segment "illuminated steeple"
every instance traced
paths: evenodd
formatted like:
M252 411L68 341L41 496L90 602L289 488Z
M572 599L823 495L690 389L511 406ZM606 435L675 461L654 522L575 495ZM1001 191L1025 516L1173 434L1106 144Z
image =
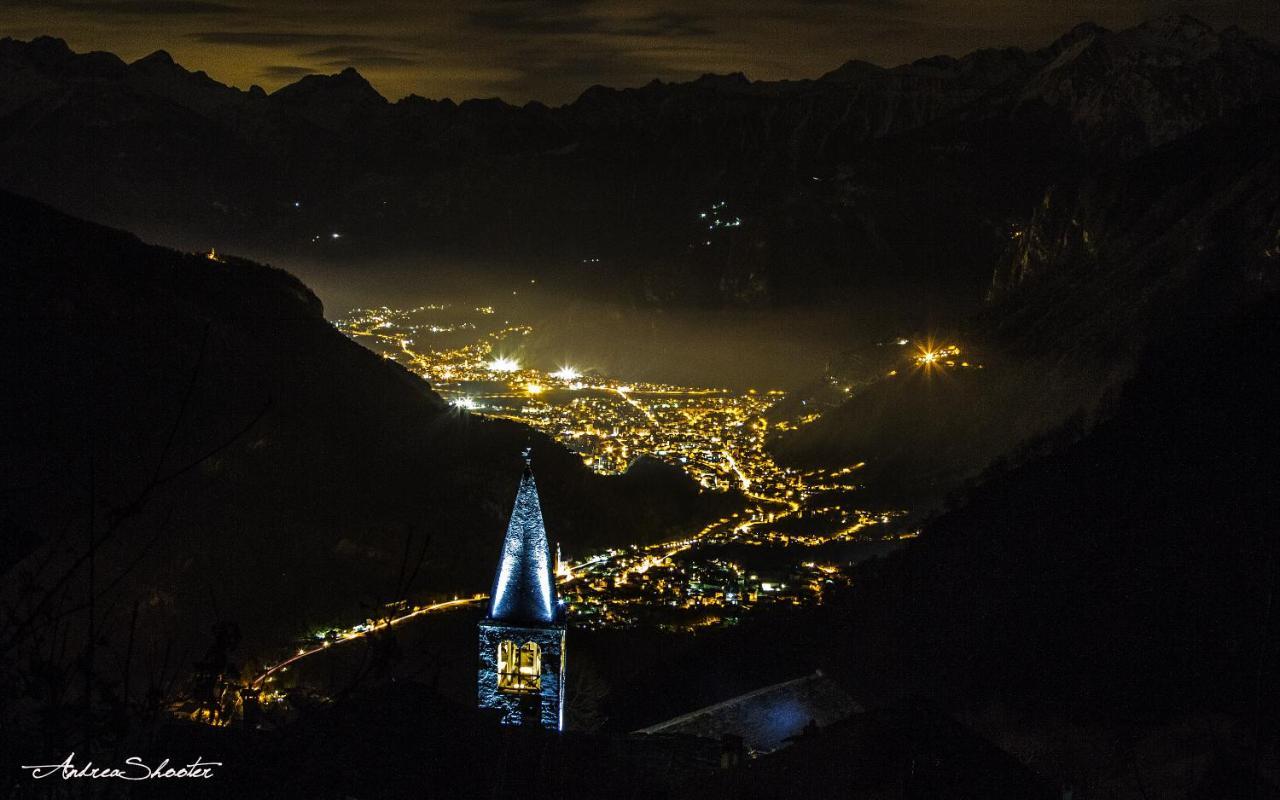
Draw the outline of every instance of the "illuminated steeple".
M530 450L524 450L524 470L504 538L487 617L479 622L479 666L476 697L480 708L498 711L501 723L509 725L532 725L554 730L563 729L566 630L564 608L557 601L552 571L551 552L530 464Z
M526 449L524 455L526 464L519 486L500 555L500 562L491 594L490 620L526 624L549 624L556 621L558 610L552 572L551 553L531 466L530 450Z

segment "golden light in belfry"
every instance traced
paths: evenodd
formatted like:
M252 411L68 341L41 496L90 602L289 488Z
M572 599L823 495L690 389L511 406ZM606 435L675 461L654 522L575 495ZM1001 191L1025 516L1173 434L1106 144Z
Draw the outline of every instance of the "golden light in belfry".
M537 692L541 687L541 651L536 642L529 641L518 647L512 640L504 640L499 643L497 656L499 691L510 692Z

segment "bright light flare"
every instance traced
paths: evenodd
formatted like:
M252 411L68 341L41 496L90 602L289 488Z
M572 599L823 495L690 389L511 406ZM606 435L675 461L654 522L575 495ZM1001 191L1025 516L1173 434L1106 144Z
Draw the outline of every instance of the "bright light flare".
M551 377L564 381L574 381L581 377L581 372L575 368L570 366L562 366L556 371L551 373Z
M513 358L505 357L496 357L489 362L487 366L491 372L504 373L516 372L520 369L520 365L519 361Z
M475 410L478 406L477 401L471 397L461 397L452 401L452 405L458 408L469 410Z
M544 391L544 387L536 383L528 383L525 387L526 392L531 395L536 395L540 394Z
M919 348L915 360L918 365L929 367L939 365L949 358L960 354L960 348L955 345L935 346L932 341Z

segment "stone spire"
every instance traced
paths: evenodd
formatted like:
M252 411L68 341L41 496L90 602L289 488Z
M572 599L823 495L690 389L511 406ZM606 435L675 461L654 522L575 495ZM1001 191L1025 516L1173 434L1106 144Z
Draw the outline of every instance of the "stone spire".
M552 572L551 553L532 471L530 448L523 452L526 464L517 492L513 509L502 547L498 569L491 594L489 619L518 624L551 624L557 621L558 609Z

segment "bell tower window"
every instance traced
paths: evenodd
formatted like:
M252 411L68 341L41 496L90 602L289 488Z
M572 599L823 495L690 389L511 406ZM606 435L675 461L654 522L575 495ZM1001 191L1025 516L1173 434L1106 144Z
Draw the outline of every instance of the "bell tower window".
M500 550L487 615L477 624L478 644L476 695L478 708L499 712L502 725L533 726L556 731L563 730L565 679L566 608L557 598L552 555L527 448L523 471Z
M513 640L504 640L498 643L497 658L498 686L499 691L514 693L537 692L541 690L541 650L536 642L528 641L518 647Z

